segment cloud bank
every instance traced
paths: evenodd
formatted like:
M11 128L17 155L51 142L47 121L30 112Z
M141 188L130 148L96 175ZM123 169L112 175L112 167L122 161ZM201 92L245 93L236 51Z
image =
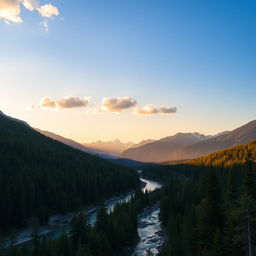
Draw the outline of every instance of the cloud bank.
M177 112L177 108L176 107L172 107L160 106L158 109L155 105L151 104L148 104L150 105L146 105L142 108L136 108L135 113L139 115L144 115L161 114L172 114Z
M91 103L91 109L87 109L91 112L96 113L119 113L125 110L130 109L134 109L133 113L137 115L153 115L158 114L162 115L173 114L177 112L177 107L171 107L162 105L158 107L153 104L148 104L141 108L137 107L137 102L134 98L128 97L114 97L110 98L104 97L102 100L101 105L97 107L92 107L95 103ZM33 109L39 108L42 109L60 110L79 108L83 107L87 107L90 102L90 97L83 98L71 96L67 96L56 99L52 99L51 97L45 97L41 99L38 105L33 105L28 108Z
M76 108L85 107L87 106L90 100L90 98L88 97L82 98L70 96L66 96L55 100L50 97L45 97L41 99L39 105L33 105L32 107L33 109L38 108L44 109L59 110Z
M6 24L14 23L18 24L23 22L23 20L21 16L21 6L24 6L26 10L33 11L37 11L40 16L46 18L50 18L54 16L58 16L59 15L59 11L57 7L49 3L49 4L40 5L40 3L36 0L0 0L0 19L2 19Z
M135 107L137 105L137 101L134 99L130 97L118 97L114 98L103 98L102 103L102 111L105 112L113 112L117 113L123 111L123 110Z

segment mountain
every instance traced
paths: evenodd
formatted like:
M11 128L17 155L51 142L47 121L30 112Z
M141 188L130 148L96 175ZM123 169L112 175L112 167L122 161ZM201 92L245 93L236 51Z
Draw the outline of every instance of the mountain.
M172 153L185 146L190 145L206 139L210 137L202 134L196 133L178 133L173 136L169 136L153 142L134 148L129 149L124 151L121 155L122 158L127 158L138 161L151 162L160 162L164 161L169 158Z
M132 143L133 142L124 143L117 139L117 140L105 142L101 141L90 143L81 144L71 139L66 138L51 132L42 130L35 128L35 130L46 136L58 141L59 141L67 145L80 150L97 156L106 159L118 159L118 155L124 150L128 148L133 148L142 146L152 142L154 142L154 140L148 139L149 140L144 140L136 144ZM127 160L124 159L124 161L119 161L121 162L119 163L126 162L127 164Z
M143 140L140 142L131 146L130 148L137 148L144 145L151 143L156 141L157 140L148 139L147 140Z
M254 162L256 162L256 140L255 140L243 145L234 146L230 148L218 151L202 157L188 161L185 163L188 165L212 167L210 166L219 167L231 167L245 165L248 158L249 152L254 156Z
M35 128L35 130L44 135L53 139L61 142L67 145L80 150L89 153L93 154L96 152L91 149L80 144L72 140L61 136L51 132L47 131L45 131Z
M152 179L156 177L168 183L168 188L162 196L160 206L160 217L163 225L166 229L169 237L161 253L162 256L177 255L181 256L190 255L247 255L255 251L256 246L254 242L256 237L255 233L256 185L256 140L246 144L236 146L209 154L198 159L192 160L183 165L169 166L162 166L149 171L148 176ZM236 138L239 144L245 140L254 124L251 123L232 134L232 139ZM247 134L245 139L240 134ZM219 242L214 242L217 237ZM202 252L203 247L206 253Z
M133 146L135 144L132 142L124 143L117 139L113 141L106 141L108 142L100 141L100 140L95 142L89 143L84 143L83 145L99 153L102 153L111 155L116 156L120 155L123 151Z
M76 149L86 152L104 159L115 159L116 157L99 151L85 146L75 141L61 136L54 133L48 131L44 131L37 128L35 128L35 130L44 135L53 139L61 142Z
M201 141L197 143L184 147L169 155L169 160L190 159L196 158L205 155L209 154L213 152L231 147L237 145L244 144L256 139L256 120L254 120L245 125L234 130L230 132L226 132L224 133L209 139Z
M206 136L202 134L196 133L177 133L176 135L163 138L157 141L152 142L145 145L140 146L131 148L124 151L121 155L122 158L127 158L138 161L149 162L164 162L165 165L167 161L175 163L176 161L192 159L220 150L231 147L237 145L244 144L256 139L256 120L247 124L232 131L225 131L215 135L211 136Z
M2 113L0 115L0 139L1 143L0 152L0 185L1 189L0 204L0 229L2 234L12 228L20 228L25 226L34 219L41 223L47 222L49 216L53 214L64 213L77 210L90 205L94 205L99 202L105 199L134 189L139 186L139 179L137 173L128 168L108 162L102 159L68 146L62 143L45 136L33 129L25 123L7 116Z

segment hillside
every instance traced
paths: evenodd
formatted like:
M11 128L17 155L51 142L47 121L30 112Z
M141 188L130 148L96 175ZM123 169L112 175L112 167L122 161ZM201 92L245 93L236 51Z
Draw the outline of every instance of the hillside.
M245 164L247 160L248 152L250 152L254 155L256 156L256 141L251 142L244 145L235 146L231 148L224 150L218 151L203 157L189 161L185 163L189 165L204 166L212 166L219 167L217 166L229 167L241 165ZM255 157L255 161L256 163L256 159Z
M75 141L61 136L54 133L48 131L44 131L36 128L35 130L44 135L53 139L61 142L67 145L80 150L89 153L94 154L95 152L91 149L80 144Z
M162 224L166 229L168 237L165 248L159 255L163 256L176 255L185 256L200 255L198 256L213 255L247 255L249 250L256 252L256 236L255 232L256 222L255 216L256 208L256 139L244 145L240 145L224 150L218 151L194 160L188 161L184 164L159 166L143 170L143 176L150 179L158 180L166 184L163 190L160 206L160 215Z
M139 180L136 173L127 168L116 165L91 155L75 149L47 137L30 128L27 124L8 117L4 114L0 114L0 185L1 189L0 202L0 229L3 232L12 228L18 228L27 225L31 220L35 218L40 222L46 222L49 215L57 213L64 213L70 211L76 210L83 206L87 206L103 200L104 199L133 189L139 186Z
M121 155L122 158L127 158L138 161L151 162L164 162L165 165L167 162L184 160L197 158L211 153L216 151L225 149L234 146L247 143L251 141L256 139L256 120L247 124L232 131L225 131L213 136L207 136L197 133L177 133L176 135L167 137L141 146L135 147L130 148L124 151Z
M130 148L137 148L142 146L156 141L157 140L148 139L147 140L143 140L140 142L131 146Z
M200 141L208 138L209 137L198 133L177 133L176 135L163 138L161 140L155 141L139 147L129 149L123 152L121 155L122 158L127 158L139 161L150 162L160 162L164 161L168 159L172 153L185 146L193 144Z
M196 158L216 151L231 147L237 145L244 144L256 139L256 120L251 122L230 132L226 133L220 135L207 140L201 141L192 145L189 145L180 149L173 153L169 156L169 160L190 159Z
M99 157L105 159L114 159L115 157L111 155L106 154L97 150L87 147L75 141L64 137L48 131L45 131L35 128L35 130L44 135L58 141L63 143L76 149L78 149L82 151Z

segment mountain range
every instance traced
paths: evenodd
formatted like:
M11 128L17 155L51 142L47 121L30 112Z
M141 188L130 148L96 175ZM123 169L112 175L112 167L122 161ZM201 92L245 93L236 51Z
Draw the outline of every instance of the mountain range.
M137 144L132 142L124 143L119 140L110 141L106 142L100 141L82 144L47 131L36 130L47 136L70 146L88 153L93 154L106 159L112 159L115 161L119 159L124 163L124 159L129 159L137 162L131 164L139 165L137 161L141 162L170 163L177 163L203 156L219 150L222 150L234 146L247 143L256 139L256 119L232 131L226 131L213 135L205 135L198 133L178 133L172 136L165 137L159 140L144 140Z
M170 154L178 150L179 148L196 143L200 141L207 139L211 137L202 134L196 133L178 133L175 135L166 137L156 141L137 147L126 150L121 154L121 157L146 162L160 162L164 161L169 158Z
M113 155L107 154L106 151L98 149L90 148L71 139L69 139L51 132L38 129L39 128L34 128L35 130L44 135L58 141L63 143L74 148L93 155L106 159L116 159L117 157Z
M225 149L237 145L244 144L256 139L256 119L232 131L225 131L213 136L206 136L202 134L196 133L179 133L173 136L167 137L151 143L135 148L131 148L124 151L120 157L132 159L137 161L154 162L174 161L180 160L197 158L219 150Z
M119 155L125 150L135 145L136 144L132 142L128 142L126 143L122 142L118 139L111 141L106 141L106 142L99 140L95 142L89 143L83 143L83 147L84 146L91 149L93 151L100 154L106 154L114 156L118 156Z
M232 147L238 145L244 144L256 139L256 120L248 123L234 130L227 133L221 134L215 137L181 148L169 156L169 160L192 159L215 152L216 151L221 150Z
M53 139L61 142L76 149L98 156L102 158L115 160L115 159L119 158L118 156L125 150L129 148L134 148L142 146L149 143L153 142L155 140L147 139L149 140L144 140L138 143L137 144L132 142L124 143L117 139L112 141L106 141L108 142L100 141L101 140L94 142L81 144L71 139L69 139L51 132L42 130L37 128L34 128L35 130L44 135Z

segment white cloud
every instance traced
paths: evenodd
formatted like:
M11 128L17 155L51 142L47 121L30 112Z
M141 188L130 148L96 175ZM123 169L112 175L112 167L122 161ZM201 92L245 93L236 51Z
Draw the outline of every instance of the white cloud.
M20 0L0 0L0 19L3 19L4 22L8 24L11 23L22 23L23 20L22 19L20 16Z
M145 105L144 107L140 108L136 108L135 113L139 115L144 115L161 114L169 114L178 112L176 107L170 107L162 106L159 108L152 104L148 104L150 105Z
M57 7L49 3L41 6L40 5L38 0L0 0L0 19L2 19L6 24L14 23L18 24L23 22L23 20L21 16L21 5L23 5L27 10L32 11L36 11L40 14L39 15L45 18L50 18L54 16L58 16L59 15L59 11ZM48 30L48 25L49 24L42 20L42 24L45 29Z
M105 112L115 112L117 113L123 111L121 110L132 108L136 106L137 104L136 100L130 97L118 97L114 98L103 98L102 103L102 111Z
M92 102L90 97L85 97L83 98L71 96L66 96L56 99L49 97L45 97L41 99L38 105L33 105L29 106L30 110L39 108L44 109L60 110L77 108L86 107L90 104L90 108L87 108L87 111L94 113L119 113L126 109L130 109L134 108L134 114L141 115L151 115L158 114L162 115L173 114L177 112L177 108L175 107L166 106L162 105L158 107L153 104L146 105L141 108L137 107L137 101L130 97L121 97L103 98L100 107L94 102Z
M51 99L53 98L47 97L45 97L41 99L39 105L39 107L48 109L56 109L57 106L55 100Z
M90 98L88 97L82 98L84 99L77 97L68 96L61 98L57 100L56 101L57 107L61 109L75 108L82 107L86 107L88 105Z
M31 11L32 11L36 10L39 6L39 3L35 0L23 0L23 3L22 3L25 8Z
M52 5L53 4L46 4L44 5L43 5L37 9L40 14L42 17L51 18L53 16L57 16L59 15L59 11L57 7Z
M90 100L90 98L88 97L82 98L70 96L66 96L55 100L50 97L45 97L41 99L39 105L34 105L30 106L30 109L37 109L35 108L48 109L56 110L69 109L82 107L86 107L88 104Z
M159 110L154 106L156 105L150 104L148 105L146 105L142 108L137 108L135 111L136 114L143 115L148 115L155 114L159 113Z

